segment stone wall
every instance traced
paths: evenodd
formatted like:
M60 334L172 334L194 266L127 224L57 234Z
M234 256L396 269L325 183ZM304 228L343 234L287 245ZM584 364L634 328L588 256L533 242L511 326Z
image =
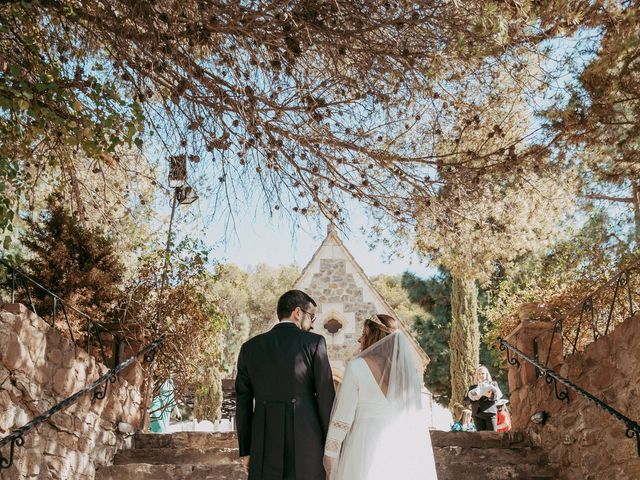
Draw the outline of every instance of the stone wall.
M29 479L94 479L95 466L111 462L115 452L129 442L128 435L140 426L143 419L142 398L139 387L143 379L142 365L136 363L123 372L115 384L109 384L109 392L104 400L93 400L91 394L87 394L66 410L56 413L47 421L25 435L25 446L16 448L13 466L6 470L0 470L0 480ZM0 307L0 438L23 425L70 395L86 386L108 370L105 366L99 363L21 304L11 304ZM4 456L9 455L9 445L1 449Z
M323 259L320 262L319 272L313 274L309 285L306 290L318 304L318 316L321 322L328 320L324 315L327 311L339 306L341 312L347 320L353 318L353 325L343 325L343 329L335 335L335 338L328 339L328 355L332 366L337 368L341 373L344 369L348 360L359 351L358 339L361 334L364 320L376 312L376 306L371 302L366 302L363 297L363 290L356 282L353 274L347 272L347 262L343 259ZM317 328L318 333L326 334L321 324Z
M562 477L568 480L579 479L605 479L628 480L640 478L640 462L635 439L626 438L624 424L570 389L568 403L557 400L553 385L546 384L544 377L536 378L535 368L521 359L521 367L510 366L509 379L511 394L511 410L514 429L528 432L536 444L540 445L548 454L551 462L561 467ZM591 344L583 351L563 359L557 334L549 350L552 333L547 322L524 322L507 340L527 354L534 357L533 339L537 337L539 358L543 364L551 351L549 367L635 421L640 422L640 314L615 327L614 331ZM551 416L543 426L530 422L530 416L543 410Z

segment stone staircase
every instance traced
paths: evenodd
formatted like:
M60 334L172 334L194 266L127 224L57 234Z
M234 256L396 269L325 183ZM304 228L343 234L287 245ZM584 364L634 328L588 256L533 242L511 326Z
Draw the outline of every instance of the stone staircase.
M245 480L238 457L235 434L224 433L180 432L171 434L138 434L134 437L133 448L116 454L113 465L100 468L96 475L96 480L215 480ZM491 432L457 433L433 431L432 438L439 480L501 480L505 479L532 480L555 479L560 478L556 469L547 463L546 455L539 449L533 446L521 433L500 434Z
M546 453L539 448L532 445L523 433L515 432L504 433L488 432L475 432L473 433L432 431L431 435L438 474L438 480L495 480L512 479L525 480L561 479L558 469L548 463Z

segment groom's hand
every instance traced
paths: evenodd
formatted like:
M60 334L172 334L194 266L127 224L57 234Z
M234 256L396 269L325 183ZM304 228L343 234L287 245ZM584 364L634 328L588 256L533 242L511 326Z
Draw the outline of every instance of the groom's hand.
M243 469L245 474L248 475L249 471L249 464L250 456L247 455L247 456L242 457L242 461Z

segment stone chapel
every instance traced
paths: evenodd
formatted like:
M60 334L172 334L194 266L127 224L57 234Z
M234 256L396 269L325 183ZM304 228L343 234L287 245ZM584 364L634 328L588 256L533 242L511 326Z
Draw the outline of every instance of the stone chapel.
M313 331L324 336L327 342L329 358L335 384L338 389L347 361L359 351L358 339L362 331L364 320L376 313L384 313L396 318L412 344L417 360L423 372L430 359L414 338L409 326L404 324L391 307L378 292L363 270L341 240L335 227L330 224L327 229L327 235L308 263L295 283L293 288L305 291L318 303L317 315ZM429 412L432 412L432 394L423 386L423 400Z

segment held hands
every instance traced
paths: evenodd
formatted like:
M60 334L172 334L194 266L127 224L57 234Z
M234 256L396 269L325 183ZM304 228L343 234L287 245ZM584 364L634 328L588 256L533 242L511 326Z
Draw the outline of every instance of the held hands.
M326 474L326 478L329 479L331 475L331 471L333 467L333 463L334 459L331 457L325 455L323 459L323 462Z

